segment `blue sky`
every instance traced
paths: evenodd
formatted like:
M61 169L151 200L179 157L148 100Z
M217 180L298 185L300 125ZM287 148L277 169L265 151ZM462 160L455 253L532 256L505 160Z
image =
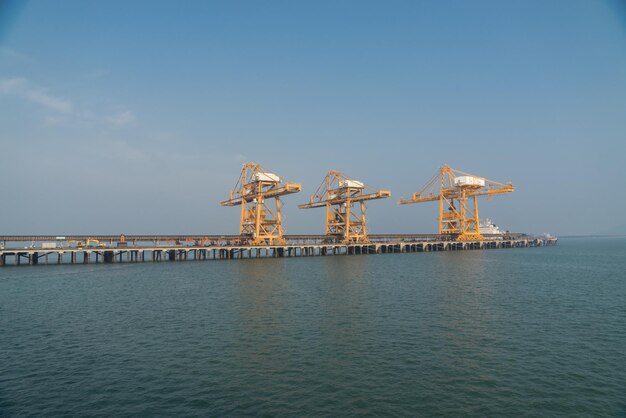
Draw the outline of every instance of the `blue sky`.
M619 1L271 1L185 2L147 1L115 2L41 0L24 3L4 3L0 20L0 175L3 180L0 233L237 233L238 210L218 206L234 185L243 162L255 161L303 186L302 193L284 198L287 233L322 233L323 211L296 209L317 187L327 170L336 169L372 185L391 190L392 198L367 205L371 232L435 232L437 204L397 206L397 199L417 191L444 164L498 181L512 181L517 192L481 202L480 212L508 230L565 234L625 233L626 179L626 8Z

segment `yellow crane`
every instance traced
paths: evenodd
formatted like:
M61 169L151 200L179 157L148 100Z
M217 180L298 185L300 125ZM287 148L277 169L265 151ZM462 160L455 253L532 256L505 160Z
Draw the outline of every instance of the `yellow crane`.
M334 241L339 240L343 243L365 243L369 242L367 234L366 213L365 201L389 197L391 195L389 191L372 188L359 181L350 178L338 171L329 171L315 193L310 198L309 202L298 206L303 209L326 207L326 234L329 239ZM357 208L352 208L355 203Z
M261 165L249 162L243 165L242 171L234 188L230 193L229 199L221 202L221 206L241 206L240 225L240 235L250 237L250 245L273 245L284 244L283 231L281 220L281 205L280 196L299 192L302 185L295 183L283 182L279 176L264 169ZM272 208L268 200L275 199L275 204Z
M65 241L69 244L75 243L77 248L92 247L94 247L90 244L95 244L95 247L102 248L107 247L107 244L100 241L96 239L89 238L84 241L78 240L71 240Z
M410 199L399 199L398 204L408 204L435 201L439 201L439 233L455 236L457 240L462 241L480 240L484 238L480 231L477 197L482 196L490 196L513 192L515 189L511 183L500 183L454 169L444 164L425 186L418 192L413 194Z

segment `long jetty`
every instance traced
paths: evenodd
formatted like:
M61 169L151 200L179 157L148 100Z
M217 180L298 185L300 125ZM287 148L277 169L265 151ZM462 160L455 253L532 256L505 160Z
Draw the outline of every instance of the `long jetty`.
M557 237L531 236L524 234L486 235L484 240L458 242L449 236L436 234L383 234L369 236L369 243L350 244L330 242L326 235L284 235L286 243L279 245L248 245L249 238L238 235L85 235L62 236L28 235L0 236L0 266L76 264L205 260L222 260L259 258L404 253L534 247L557 244ZM96 246L89 245L95 242Z

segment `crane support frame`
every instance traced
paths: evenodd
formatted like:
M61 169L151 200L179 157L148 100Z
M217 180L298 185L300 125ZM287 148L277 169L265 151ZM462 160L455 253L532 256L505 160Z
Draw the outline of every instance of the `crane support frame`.
M244 164L237 182L228 199L219 203L223 206L241 206L240 213L240 235L249 237L251 245L276 245L285 243L281 212L282 204L280 197L289 194L297 193L302 189L300 184L281 181L280 177L265 170L261 165L249 162ZM270 204L273 198L274 204Z
M325 207L325 233L329 242L339 242L348 244L363 243L369 243L365 201L377 199L386 198L391 195L389 191L375 189L351 178L338 171L330 170L315 193L310 198L309 202L298 206L302 209L307 209Z
M410 199L399 199L398 204L409 204L435 201L439 201L439 234L452 235L459 241L468 241L485 239L481 233L477 197L482 196L490 196L514 192L515 189L511 183L500 183L454 169L444 164L419 192L413 194Z

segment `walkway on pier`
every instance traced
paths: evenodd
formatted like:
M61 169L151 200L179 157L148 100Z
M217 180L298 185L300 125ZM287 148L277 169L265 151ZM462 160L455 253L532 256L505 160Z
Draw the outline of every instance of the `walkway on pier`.
M223 245L195 246L183 246L179 245L161 246L150 245L146 246L111 247L59 248L50 249L34 248L6 248L0 250L0 266L13 265L113 263L130 262L147 262L201 260L216 260L277 257L289 257L374 254L472 250L506 248L533 247L557 244L556 238L541 238L529 237L524 239L488 240L469 242L462 242L442 240L372 242L367 244L350 244L306 243L275 246Z

